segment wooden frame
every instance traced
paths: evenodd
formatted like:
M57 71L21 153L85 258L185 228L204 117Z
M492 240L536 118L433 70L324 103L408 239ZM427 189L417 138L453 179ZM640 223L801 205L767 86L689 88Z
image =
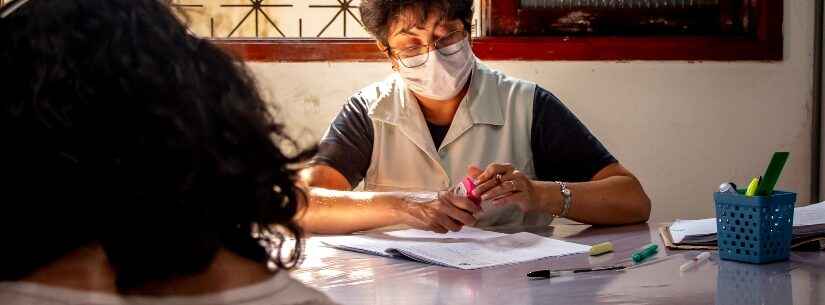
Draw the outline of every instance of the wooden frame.
M213 42L242 59L248 61L271 62L306 62L329 61L378 61L385 60L386 56L380 52L374 40L368 39L275 39L268 40L251 39L214 39Z
M514 29L520 21L518 0L485 0L487 6L485 19L489 22L487 31L491 36L475 39L473 45L474 51L479 58L487 60L702 60L729 61L742 60L775 61L783 59L783 39L782 32L783 0L753 0L757 8L755 35L739 36L643 36L628 37L624 36L551 36L537 37L495 36L495 33ZM251 40L219 39L214 42L245 60L270 62L275 61L301 62L314 61L386 61L386 56L379 51L372 39L305 39Z

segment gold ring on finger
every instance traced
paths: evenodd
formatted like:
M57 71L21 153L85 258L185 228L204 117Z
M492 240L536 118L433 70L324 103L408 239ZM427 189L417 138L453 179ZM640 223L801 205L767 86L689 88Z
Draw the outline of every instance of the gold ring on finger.
M511 180L507 182L509 182L509 188L512 190L516 190L516 185L515 181Z

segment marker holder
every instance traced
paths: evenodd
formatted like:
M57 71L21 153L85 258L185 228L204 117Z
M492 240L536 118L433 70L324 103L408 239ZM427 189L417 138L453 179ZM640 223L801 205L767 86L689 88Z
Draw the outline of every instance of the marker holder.
M775 191L769 196L757 196L749 197L739 193L722 193L718 192L714 193L717 221L717 241L719 249L719 255L721 259L758 264L787 260L789 256L792 237L793 215L796 193L779 191Z

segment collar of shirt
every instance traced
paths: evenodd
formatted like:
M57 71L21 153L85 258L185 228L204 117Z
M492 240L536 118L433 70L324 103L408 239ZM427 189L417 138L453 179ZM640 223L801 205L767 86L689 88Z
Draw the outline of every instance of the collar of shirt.
M391 76L376 87L373 97L367 97L373 99L369 111L369 115L372 119L380 121L399 127L406 136L433 159L437 160L439 150L453 142L476 124L482 124L504 126L504 116L500 99L506 97L507 92L500 92L497 82L498 76L481 62L477 60L470 82L468 92L460 104L448 132L439 147L435 147L433 140L428 131L425 119L416 99L406 86L402 78L396 73Z
M472 124L487 124L500 126L504 124L504 117L502 107L499 100L504 92L499 92L495 77L491 77L494 72L477 59L475 67L471 77L468 91L461 103L454 119L453 126L459 120L463 119ZM370 104L369 116L374 119L394 125L402 124L405 118L415 118L421 115L421 111L415 98L407 88L399 74L395 73L380 84L376 89L374 102Z

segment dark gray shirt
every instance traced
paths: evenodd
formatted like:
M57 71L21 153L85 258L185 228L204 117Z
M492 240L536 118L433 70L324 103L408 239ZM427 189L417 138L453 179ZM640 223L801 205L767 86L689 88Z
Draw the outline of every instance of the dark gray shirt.
M427 124L429 131L434 143L434 147L440 147L448 132L451 125L442 126L434 124L428 121Z
M548 91L537 86L534 98L531 145L537 179L543 181L557 181L578 182L589 181L598 171L617 161L601 143L558 98ZM374 134L372 122L368 115L369 107L366 99L357 94L351 98L331 124L329 132L320 142L318 154L314 157L313 162L330 166L342 173L354 188L364 177L370 165ZM428 125L435 144L439 146L449 128Z

